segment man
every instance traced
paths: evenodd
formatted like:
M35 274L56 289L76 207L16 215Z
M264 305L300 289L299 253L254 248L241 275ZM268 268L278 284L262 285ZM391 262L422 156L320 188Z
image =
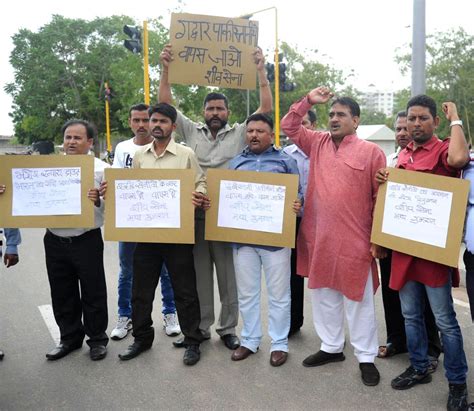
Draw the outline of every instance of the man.
M1 260L3 249L3 245L2 243L4 233L6 239L6 246L5 253L3 257L3 261L6 267L8 268L15 265L19 262L18 251L18 246L21 242L21 235L19 229L11 229L5 228L3 233L2 229L0 229L0 258ZM0 196L4 193L6 189L6 185L0 185ZM0 350L0 362L4 357L4 352Z
M205 215L204 211L198 209L196 220L196 242L194 250L198 292L201 311L201 321L200 328L205 338L210 339L210 328L214 322L214 265L215 267L221 304L221 309L216 330L227 348L234 350L241 344L234 332L238 322L238 310L237 293L231 245L224 242L208 241L204 240ZM227 124L230 114L227 99L224 95L217 93L209 93L204 100L204 113L205 124L199 124L192 121L179 112L177 122L177 133L184 139L185 143L195 151L200 165L205 171L209 168L227 168L228 161L240 153L245 145L245 124L235 124L231 127ZM254 54L254 61L257 67L257 72L260 85L260 105L255 113L267 113L272 111L272 97L265 71L264 59L261 49L257 48ZM170 104L172 100L171 90L168 78L168 67L173 58L171 46L167 45L161 54L162 69L159 88L159 101ZM183 340L178 340L174 346L183 346Z
M260 315L261 279L262 267L265 274L268 298L268 313L269 321L268 332L271 338L271 346L270 365L275 366L280 366L286 362L288 354L288 335L290 324L291 303L290 290L290 281L291 271L290 267L291 249L284 247L261 246L249 244L235 244L233 252L240 310L243 321L242 338L240 347L233 352L231 359L235 361L243 360L258 350L262 337ZM246 137L247 145L242 154L235 157L229 164L229 168L235 170L255 171L298 174L298 170L295 160L272 145L274 137L273 128L273 121L266 114L253 114L246 120L247 128ZM297 213L301 207L301 201L296 199L293 210Z
M402 312L404 317L408 351L410 356L410 367L391 382L392 387L399 390L408 389L418 384L428 383L433 379L428 370L429 364L427 336L423 318L423 310L426 303L425 292L442 336L444 352L444 365L449 385L447 410L466 410L468 406L466 380L467 364L463 346L462 334L456 318L451 292L451 287L459 284L459 273L446 266L430 261L393 251L390 284L390 288L399 291ZM451 138L441 141L434 134L440 120L436 111L436 104L432 98L424 95L412 97L407 105L407 129L413 139L399 155L397 167L403 169L447 176L458 177L462 168L469 162L469 152L455 104L451 102L443 103L443 111L451 126ZM388 169L382 169L376 175L377 182L384 183L388 175Z
M196 277L193 258L193 248L192 244L137 243L133 261L132 312L133 331L134 341L123 354L119 354L120 360L129 360L151 348L154 338L153 322L151 316L155 291L163 263L167 266L173 287L177 310L186 348L183 361L187 365L194 365L200 360L200 344L203 338L199 329L200 319L200 313L198 296L196 288ZM193 169L195 173L195 190L192 194L192 201L195 207L200 207L207 191L205 175L199 166L195 154L190 148L176 143L172 138L172 134L176 127L176 121L177 113L174 107L163 103L149 108L151 134L155 140L136 152L134 158L132 168L141 168Z
M120 270L118 278L118 319L116 327L111 331L111 338L115 340L124 339L132 327L131 314L132 309L131 304L132 285L133 275L133 255L136 247L136 243L128 242L119 242L119 250ZM149 116L148 112L149 106L145 104L136 104L129 109L129 125L134 135L131 139L121 142L116 147L112 168L130 168L132 165L133 156L138 149L152 142L153 138L149 132ZM176 313L173 291L168 273L165 265L163 264L160 276L163 309L162 307L163 321L165 332L168 336L175 336L181 333Z
M46 263L51 292L53 312L61 334L60 344L45 356L51 361L60 359L75 350L81 348L85 334L90 338L86 342L90 348L90 358L95 361L106 357L108 338L106 332L108 323L107 294L103 258L103 242L100 228L103 223L104 202L100 197L98 188L103 178L104 169L110 166L94 157L94 178L95 188L89 189L87 196L94 204L94 228L47 228L44 240ZM91 124L83 120L74 119L65 123L62 129L64 151L66 155L87 155L94 143L95 129Z
M292 248L291 257L291 316L289 336L290 337L299 331L303 324L304 316L304 277L297 274L296 266L297 256L297 248ZM299 173L299 179L302 190L303 198L306 192L310 162L308 157L296 144L292 144L284 148L284 152L296 160ZM315 130L317 123L316 113L312 110L308 110L302 120L302 126L310 130ZM302 217L298 216L296 223L296 235L298 235ZM304 215L302 209L301 214Z
M398 354L407 352L406 343L406 337L404 319L401 311L400 300L398 292L389 288L391 264L391 250L387 250L387 257L380 259L381 279L381 284L387 336L387 345L379 347L378 358L388 358ZM430 360L429 371L434 373L438 364L438 358L441 352L441 345L437 327L429 304L426 304L424 314L429 344L428 352ZM407 130L407 119L405 111L400 111L397 115L395 123L395 136L398 149L387 157L387 167L396 167L400 152L405 148L412 139Z
M348 321L351 342L358 360L363 383L367 385L377 385L381 376L374 364L378 346L374 302L374 293L378 285L377 269L374 257L380 257L380 248L370 244L372 214L378 187L374 180L375 172L386 163L384 153L377 145L358 138L356 132L360 117L360 107L353 99L346 97L336 99L332 102L329 114L329 133L309 130L302 126L302 119L313 104L325 104L333 95L327 87L317 87L292 107L281 123L282 128L292 141L299 146L310 159L310 171L306 196L304 216L298 237L298 250L297 273L309 277L308 285L311 290L314 326L322 342L320 351L303 360L303 366L311 367L344 360L344 310Z

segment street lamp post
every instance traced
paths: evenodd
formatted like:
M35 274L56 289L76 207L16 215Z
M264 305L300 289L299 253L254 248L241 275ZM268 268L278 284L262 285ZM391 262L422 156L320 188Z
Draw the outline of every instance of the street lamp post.
M249 19L255 14L270 10L275 10L275 53L274 57L275 71L275 110L275 145L280 148L280 113L279 76L279 63L278 28L278 13L277 8L273 6L244 15L240 16L242 18Z

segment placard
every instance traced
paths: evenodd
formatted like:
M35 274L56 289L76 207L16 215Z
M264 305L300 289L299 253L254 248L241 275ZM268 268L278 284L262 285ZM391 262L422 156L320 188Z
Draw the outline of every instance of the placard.
M381 185L378 193L374 216L371 241L390 249L457 268L466 210L467 198L469 191L469 182L461 179L399 169L390 168L388 182Z
M180 13L172 13L170 32L171 42L174 58L169 67L169 81L173 83L243 89L256 89L256 67L252 54L258 45L258 22L252 20Z
M7 188L6 192L0 196L0 226L16 228L89 228L94 227L94 204L87 197L88 190L94 187L94 157L89 155L12 155L1 157L0 166L0 183L5 184Z
M206 213L205 240L212 240L247 244L286 247L294 247L295 239L296 215L293 211L293 203L298 193L298 175L262 172L255 172L234 170L208 169L207 174L209 195L211 200L211 207Z
M177 243L194 244L194 207L191 201L195 185L195 172L190 169L123 169L109 168L104 171L107 184L107 190L105 204L105 220L104 239L110 241L144 242L163 243Z

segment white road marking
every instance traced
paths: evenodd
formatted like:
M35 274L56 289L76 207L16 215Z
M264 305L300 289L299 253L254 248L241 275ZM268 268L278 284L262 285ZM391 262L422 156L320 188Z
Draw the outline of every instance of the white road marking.
M60 340L60 332L55 320L51 304L47 304L45 305L37 306L49 331L55 344L59 344Z

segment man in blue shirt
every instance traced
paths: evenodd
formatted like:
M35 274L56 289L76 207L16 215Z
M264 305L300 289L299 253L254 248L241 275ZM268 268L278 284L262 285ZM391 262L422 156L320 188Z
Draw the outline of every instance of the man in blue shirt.
M291 249L247 244L235 244L233 252L240 312L243 320L243 325L241 337L241 346L234 351L231 358L235 361L243 360L258 350L262 336L260 314L261 275L262 267L265 273L268 297L269 325L269 334L271 338L271 351L270 362L272 366L279 366L285 363L288 355L288 334L290 326L290 312L291 308L290 287L290 263ZM247 120L246 142L247 146L242 153L231 160L229 168L236 170L298 174L297 162L282 151L275 148L272 144L274 136L273 129L273 121L266 114L253 114ZM296 213L301 209L301 200L295 200L293 208Z
M471 158L470 162L463 171L463 179L470 181L470 191L468 199L467 212L465 226L464 242L467 247L463 256L466 272L466 286L469 299L472 320L474 323L474 153L470 153Z
M6 267L8 268L15 265L19 262L18 251L18 246L21 242L21 237L19 229L12 229L4 228L4 234L0 227L0 260L1 260L3 249L3 242L2 244L3 237L5 234L6 242L6 246L5 253L3 257L3 261ZM6 188L5 185L0 185L0 195L4 193ZM0 350L0 360L3 360L4 352Z

